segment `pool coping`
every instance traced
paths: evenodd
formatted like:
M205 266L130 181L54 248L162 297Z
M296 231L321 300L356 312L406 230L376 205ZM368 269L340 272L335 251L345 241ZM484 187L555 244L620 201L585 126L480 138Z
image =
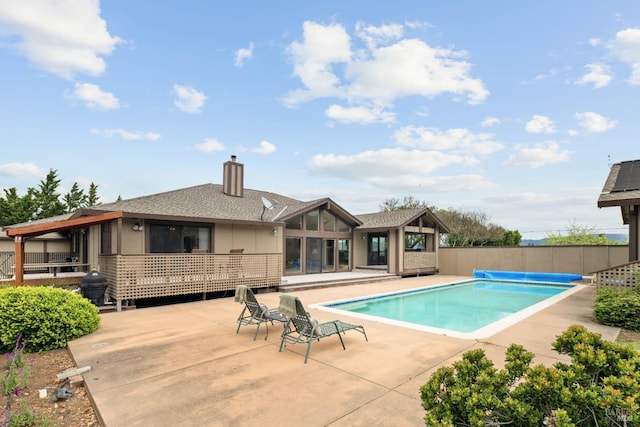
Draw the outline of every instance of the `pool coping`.
M488 338L516 324L530 316L547 308L583 289L585 285L572 283L540 282L490 279L499 282L520 282L528 284L534 284L558 286L566 286L567 290L552 296L510 315L470 332L463 332L391 319L335 308L327 305L361 301L368 299L418 292L427 289L437 289L487 279L475 278L474 279L440 284L369 295L362 297L351 298L310 304L309 307L339 315L348 315L352 317L440 335L463 339L475 340Z

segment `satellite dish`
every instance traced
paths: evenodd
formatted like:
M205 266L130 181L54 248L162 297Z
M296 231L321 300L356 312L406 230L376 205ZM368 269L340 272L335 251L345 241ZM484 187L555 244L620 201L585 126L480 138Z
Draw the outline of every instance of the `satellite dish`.
M274 206L273 205L269 200L264 197L261 198L264 209L270 209Z
M265 197L261 197L261 199L263 206L263 210L260 219L264 221L263 217L266 210L269 210L273 208L273 204L267 199Z

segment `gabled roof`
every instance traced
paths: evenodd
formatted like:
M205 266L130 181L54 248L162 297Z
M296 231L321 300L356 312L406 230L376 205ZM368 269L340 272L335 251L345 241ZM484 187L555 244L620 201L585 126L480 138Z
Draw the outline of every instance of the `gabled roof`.
M243 197L231 196L223 193L223 186L218 184L204 184L196 186L104 204L81 210L83 214L107 211L122 211L126 217L150 218L172 220L214 222L244 222L265 223L282 222L283 214L303 210L314 202L304 202L274 193L248 189L244 189ZM265 209L261 198L266 199L274 206L270 209Z
M403 227L420 217L426 215L428 219L439 226L442 233L449 233L448 227L428 208L413 208L411 209L400 209L375 213L359 215L355 216L362 221L362 226L357 229L365 231L382 230Z

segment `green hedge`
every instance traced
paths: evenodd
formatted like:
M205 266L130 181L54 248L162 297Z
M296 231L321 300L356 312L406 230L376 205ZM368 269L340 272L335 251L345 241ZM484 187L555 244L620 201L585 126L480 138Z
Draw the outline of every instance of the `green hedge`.
M591 333L582 326L573 325L556 338L552 346L556 352L571 356L571 363L556 362L553 366L531 365L534 355L519 345L511 344L507 350L503 369L497 369L481 348L465 352L453 365L439 368L421 388L422 407L427 411L424 420L426 426L452 427L457 426L509 426L518 427L541 426L569 427L582 426L636 426L640 416L640 354L630 346L611 342L602 339L600 334Z
M637 290L616 290L608 288L603 288L598 291L594 304L594 315L598 321L606 325L620 327L627 329L640 331L640 292Z
M12 288L0 289L0 353L5 353L12 350L19 335L26 341L26 350L30 352L43 351L64 347L69 341L97 330L100 320L98 309L87 299L76 293L61 289L54 288L21 286Z

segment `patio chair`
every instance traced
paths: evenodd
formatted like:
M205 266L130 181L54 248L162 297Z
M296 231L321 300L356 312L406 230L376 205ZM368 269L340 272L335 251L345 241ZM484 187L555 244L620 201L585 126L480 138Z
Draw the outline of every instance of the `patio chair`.
M254 293L250 288L244 285L237 285L235 295L235 301L245 305L237 320L238 325L236 333L239 333L239 330L242 325L257 325L253 340L256 340L261 324L265 323L266 333L265 340L267 339L269 331L268 326L269 321L273 325L274 320L285 324L288 319L275 309L269 309L266 305L258 303Z
M368 340L366 333L363 326L351 324L340 320L336 320L320 323L311 317L304 307L302 303L297 297L285 294L280 296L280 303L278 311L289 318L281 336L281 341L279 351L288 343L306 343L307 347L304 362L306 365L313 341L333 335L337 335L344 350L346 350L342 336L347 330L355 330L363 334L367 342Z

